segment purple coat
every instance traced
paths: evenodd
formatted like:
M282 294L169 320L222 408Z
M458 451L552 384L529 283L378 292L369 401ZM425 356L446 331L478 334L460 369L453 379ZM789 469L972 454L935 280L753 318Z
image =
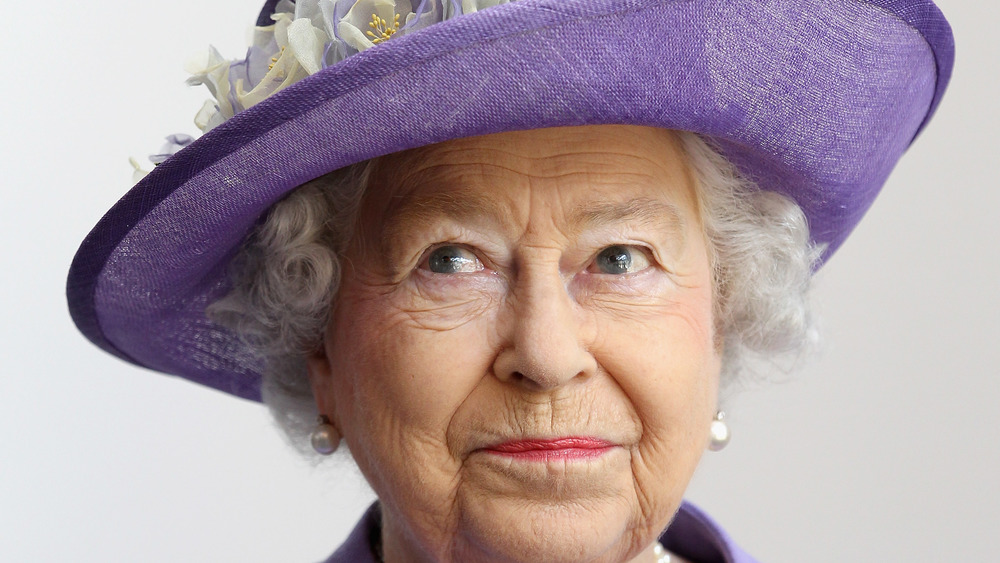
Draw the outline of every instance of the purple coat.
M670 551L695 563L756 563L758 562L736 545L729 537L709 516L693 505L685 502L665 532L660 536L659 541ZM379 534L377 508L374 504L365 514L339 549L327 559L324 563L377 563L371 548L371 539Z

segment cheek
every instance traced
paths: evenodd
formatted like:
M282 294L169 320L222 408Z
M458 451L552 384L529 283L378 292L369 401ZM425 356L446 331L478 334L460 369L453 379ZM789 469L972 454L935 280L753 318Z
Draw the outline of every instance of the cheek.
M720 367L720 355L715 343L711 293L707 289L691 288L658 305L635 310L626 315L611 311L596 311L592 322L597 330L595 353L610 374L619 374L616 378L624 390L639 403L650 402L669 403L673 408L668 411L685 410L687 405L697 409L708 397L713 403Z
M690 290L682 299L663 307L623 319L608 318L598 321L600 328L597 353L603 366L622 389L642 426L642 438L636 448L634 473L640 488L651 498L680 498L707 443L707 432L715 410L721 360L714 342L710 291Z
M454 311L445 318L439 315L429 318L410 308L390 292L381 294L365 286L346 282L339 295L327 347L333 370L335 399L342 428L359 464L387 468L395 465L425 467L429 462L445 468L452 462L446 440L447 428L455 413L486 372L490 355L485 344L484 332L489 322L489 315L466 317ZM464 322L457 322L456 315L464 317Z

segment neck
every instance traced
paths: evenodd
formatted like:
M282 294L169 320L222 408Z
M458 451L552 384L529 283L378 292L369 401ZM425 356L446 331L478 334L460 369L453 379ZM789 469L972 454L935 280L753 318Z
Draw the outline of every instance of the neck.
M403 549L401 543L392 541L392 533L383 534L383 530L388 526L381 509L381 504L376 504L375 514L375 525L369 538L373 554L378 563L407 563L420 560L415 554ZM629 561L629 563L687 563L686 560L675 557L669 552L657 541L645 549L637 556Z

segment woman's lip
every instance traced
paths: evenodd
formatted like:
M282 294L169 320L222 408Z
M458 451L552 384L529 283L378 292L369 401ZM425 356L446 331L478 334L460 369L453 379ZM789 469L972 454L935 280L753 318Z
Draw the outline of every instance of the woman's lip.
M514 440L490 446L485 449L500 453L514 454L535 451L574 450L594 450L605 449L616 445L606 440L587 437L562 437L553 439L532 439Z
M565 437L553 439L534 439L514 440L497 444L484 448L483 452L503 457L525 461L545 462L554 460L589 459L600 457L617 445L606 440L586 437Z

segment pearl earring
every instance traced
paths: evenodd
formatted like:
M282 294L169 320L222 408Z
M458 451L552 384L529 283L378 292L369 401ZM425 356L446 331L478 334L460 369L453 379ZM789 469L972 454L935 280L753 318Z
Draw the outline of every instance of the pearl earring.
M725 421L725 412L720 410L711 423L709 431L710 437L708 447L711 451L719 451L726 447L731 438L730 430Z
M338 449L341 439L341 435L334 425L330 421L328 417L321 414L318 418L318 423L316 427L312 432L310 437L311 445L316 452L322 455L331 455Z

